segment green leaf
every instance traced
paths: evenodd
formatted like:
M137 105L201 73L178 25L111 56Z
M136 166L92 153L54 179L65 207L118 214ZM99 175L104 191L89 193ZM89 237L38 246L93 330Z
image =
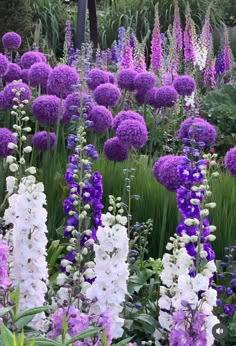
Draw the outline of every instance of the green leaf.
M1 338L3 342L3 345L7 346L14 345L14 338L12 332L3 324L1 327Z
M45 306L38 307L30 309L29 309L16 316L15 322L16 321L17 321L24 317L38 314L39 313L51 310L52 308L52 306L47 305Z
M143 327L148 333L153 334L157 325L157 321L150 315L145 314L141 314L136 317L136 320L141 323Z
M65 346L68 346L79 340L84 339L85 339L92 336L98 334L101 330L102 332L103 328L91 328L93 329L88 329L88 330L80 334L79 335L72 338L67 342L66 341Z
M30 323L34 317L34 315L28 315L30 316L26 316L21 318L15 322L16 325L19 331L20 330L22 329Z
M15 303L14 308L13 312L14 310L14 314L15 316L18 312L19 307L20 291L19 286L17 286L15 291L14 291L10 293L10 297Z
M126 346L128 342L129 343L133 338L134 337L131 337L127 338L111 346Z
M6 314L14 308L14 306L10 306L12 307L2 308L0 310L0 317L4 316Z
M102 335L102 340L101 338L102 344L102 346L107 346L107 336L105 330L103 330Z
M31 339L27 342L31 343L33 342L36 344L34 345L41 346L59 346L59 344L57 342L50 339L45 338L41 337L36 337Z

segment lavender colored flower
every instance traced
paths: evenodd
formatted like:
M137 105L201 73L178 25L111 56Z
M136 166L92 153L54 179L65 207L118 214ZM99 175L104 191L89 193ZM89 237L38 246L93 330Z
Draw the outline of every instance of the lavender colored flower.
M136 77L137 73L134 69L124 69L120 71L117 76L117 80L118 86L122 89L129 90L127 91L132 91L135 89L134 84L134 78Z
M126 31L124 27L119 27L118 30L118 62L120 62L122 58L122 54L124 42Z
M14 153L14 150L8 148L8 144L11 143L17 144L17 141L13 134L9 129L5 128L0 128L0 158L6 157Z
M155 85L157 80L156 77L156 76L149 72L143 72L141 73L140 73L135 77L134 82L135 90L136 88L139 92L140 90L144 92L145 92L149 89L151 89Z
M5 244L1 239L0 241L0 289L4 289L8 288L11 284L11 281L8 275L8 264L9 248L7 244ZM1 147L1 143L0 145Z
M0 110L2 110L6 108L6 104L5 100L4 93L2 90L0 93Z
M190 12L187 14L186 21L186 22L184 34L184 58L187 63L190 62L195 62L196 60L196 55L194 45L194 24L191 17Z
M187 139L191 140L195 140L197 142L202 143L206 146L210 146L215 142L217 135L217 133L215 127L205 120L201 118L187 118L181 125L179 130L178 135L181 140Z
M121 162L127 160L128 158L128 146L124 144L120 141L118 137L114 137L107 140L104 145L104 152L108 160Z
M224 307L224 313L229 316L232 317L234 316L235 308L236 307L232 304L225 304Z
M179 8L177 3L175 3L175 11L173 25L173 37L175 38L176 42L176 47L178 51L181 51L183 46L183 37L181 25L181 21L179 12Z
M117 44L115 40L112 44L111 49L111 61L116 64L118 62L117 53Z
M47 124L56 124L58 121L60 109L60 100L57 96L51 95L44 95L37 97L34 101L32 105L32 112L34 116L40 123Z
M120 64L120 68L125 69L129 69L133 67L133 50L131 46L130 45L130 41L128 36L127 36L124 42L122 52L122 56Z
M31 85L35 87L41 87L41 89L44 93L46 90L48 78L52 70L52 68L47 64L43 62L39 62L41 63L36 63L31 66L28 73L28 77L30 84Z
M171 191L175 191L179 188L181 184L181 180L179 176L178 170L178 166L179 166L183 159L183 156L167 155L165 156L160 158L154 165L153 170L153 174L158 182L164 186L169 190Z
M181 329L177 329L173 328L171 331L169 338L169 345L172 346L178 346L176 345L186 346L193 345L192 340L192 339L189 334L188 331Z
M146 94L145 96L145 100L146 104L151 106L155 108L155 109L160 107L159 104L158 100L157 100L156 96L158 89L157 87L152 87L154 88L149 89Z
M162 66L162 43L160 30L160 26L158 10L156 10L155 20L154 27L152 35L151 50L151 64L152 70L156 73L158 73L160 70Z
M222 74L225 70L225 64L224 53L220 51L217 56L216 60L215 69L217 75L218 75Z
M2 42L5 49L14 50L18 50L20 47L22 42L22 38L21 37L18 33L14 32L6 32L2 37Z
M184 75L176 78L173 84L174 88L175 88L179 95L184 96L189 96L195 91L196 87L196 83L194 79L190 76Z
M4 55L0 53L0 78L4 76L7 73L8 69L9 63L5 55Z
M27 84L20 82L12 82L8 84L7 84L3 91L6 103L7 108L12 108L12 107L15 103L13 99L16 97L16 92L12 91L15 90L20 91L20 96L18 97L21 101L26 100L30 100L32 96L32 95L31 91Z
M113 107L117 105L118 104L121 97L121 93L119 89L114 85L110 83L106 83L100 85L95 89L94 94L95 101L100 105L106 106L109 107Z
M91 129L95 132L100 133L105 131L109 129L112 125L112 123L113 119L112 114L108 109L103 106L98 105L93 107L89 115L89 120L93 122L92 123Z
M170 73L165 73L167 74L163 74L162 79L164 85L172 85L173 81L173 75Z
M135 149L139 149L143 147L146 143L148 139L148 131L146 125L136 120L129 119L122 122L117 129L116 134L120 141L135 148Z
M158 88L155 93L155 102L158 107L156 108L165 107L173 107L178 99L178 95L174 87L170 86L163 86L159 88Z
M90 71L87 77L87 84L90 90L95 90L98 86L102 84L110 82L109 81L109 77L106 72L100 69L96 68Z
M33 146L39 150L44 151L48 150L49 149L54 149L56 141L56 134L52 132L51 131L48 135L47 131L41 131L35 133L32 138L32 142Z
M40 52L34 51L28 51L23 54L21 58L21 65L23 69L29 69L33 64L37 63L42 62L42 56L38 53Z
M120 124L124 121L129 119L138 121L144 124L145 126L145 122L143 116L136 112L132 111L122 111L118 113L113 120L112 128L116 131Z
M21 72L21 77L20 77L23 82L27 84L29 81L29 69L22 69Z
M9 83L15 80L19 80L21 77L21 69L17 64L13 63L9 63L8 68L8 69L7 73L3 76L3 80Z
M73 115L74 116L79 117L80 115L79 110L80 112L80 96L81 98L80 94L76 93L72 93L74 94L69 94L66 98L63 104L63 112L61 121L64 123L67 123L71 121ZM83 99L84 101L84 96Z
M55 95L61 98L64 98L68 96L73 91L72 86L77 84L78 80L78 76L76 71L75 68L71 67L67 65L57 65L51 72L48 79L48 90L50 94Z
M225 167L228 171L233 177L236 177L236 146L232 148L226 153L224 160L224 163Z

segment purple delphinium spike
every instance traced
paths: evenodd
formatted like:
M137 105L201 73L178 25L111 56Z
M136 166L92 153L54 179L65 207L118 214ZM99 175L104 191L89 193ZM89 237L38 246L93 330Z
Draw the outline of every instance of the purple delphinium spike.
M215 74L216 74L215 67L215 59L212 59L207 65L204 71L204 85L207 86L205 87L210 86L210 88L214 89L216 85Z
M176 1L175 6L175 12L173 26L173 37L175 38L176 42L176 46L177 50L181 51L183 47L183 35L181 25L181 21L179 11L178 3Z
M72 46L73 46L72 41L72 28L71 21L69 18L66 22L65 27L65 33L64 46L67 53Z
M130 44L130 42L129 37L126 37L125 41L124 41L122 53L122 58L120 63L120 67L123 69L132 68L133 66L133 50Z
M123 46L126 32L124 27L120 27L118 30L118 62L120 62L122 58Z
M112 63L115 63L115 65L118 61L117 53L117 49L118 49L116 41L115 40L112 44L111 49L111 59Z
M159 17L158 8L156 5L156 10L155 21L152 35L151 50L151 66L154 72L157 73L159 72L162 66L162 42L160 30L160 26Z
M222 75L220 74L224 73L225 69L225 63L224 56L224 52L220 51L217 56L216 60L215 69L217 75Z
M131 31L130 38L130 45L133 50L135 49L136 45L136 37L134 33L132 32Z

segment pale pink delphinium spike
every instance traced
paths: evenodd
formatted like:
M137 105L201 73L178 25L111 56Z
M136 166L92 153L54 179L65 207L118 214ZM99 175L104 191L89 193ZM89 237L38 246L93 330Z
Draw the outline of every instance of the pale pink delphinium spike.
M152 34L151 49L151 64L152 70L156 73L157 73L161 70L162 64L162 42L160 28L159 15L158 11L158 7L156 4L156 8L155 21L154 26Z
M120 68L123 69L133 68L133 49L130 44L130 40L128 36L126 36L123 47L122 53L122 57L120 65Z
M224 57L225 71L227 71L231 70L232 66L231 59L231 51L229 38L228 31L227 27L224 24L224 37L225 41L224 48Z
M215 63L216 59L211 59L213 60L208 61L208 63L205 69L204 74L204 84L207 88L209 85L211 89L214 89L216 85L215 74L216 74L215 69Z
M195 26L193 20L192 20L189 6L187 7L186 16L186 22L184 34L184 56L185 62L195 62L196 60L196 55L194 45L195 30Z
M134 59L133 64L135 71L139 73L144 72L148 69L147 68L145 60L144 48L143 45L136 42L136 46L134 55Z
M176 43L176 47L178 51L181 51L183 47L183 35L182 31L180 15L179 10L178 1L176 1L175 4L174 20L173 23L173 36L175 37Z

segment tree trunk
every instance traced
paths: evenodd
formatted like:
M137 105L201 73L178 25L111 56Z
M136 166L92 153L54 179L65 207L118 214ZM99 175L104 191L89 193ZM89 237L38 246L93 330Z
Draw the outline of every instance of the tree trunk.
M97 48L98 44L98 35L97 22L96 5L96 0L88 0L89 21L90 25L90 38L93 43L95 49Z
M15 31L21 35L24 43L23 46L27 47L27 40L29 40L31 35L32 23L32 15L30 6L28 0L0 0L0 37L5 33L9 31ZM3 49L1 41L0 43L0 50Z

